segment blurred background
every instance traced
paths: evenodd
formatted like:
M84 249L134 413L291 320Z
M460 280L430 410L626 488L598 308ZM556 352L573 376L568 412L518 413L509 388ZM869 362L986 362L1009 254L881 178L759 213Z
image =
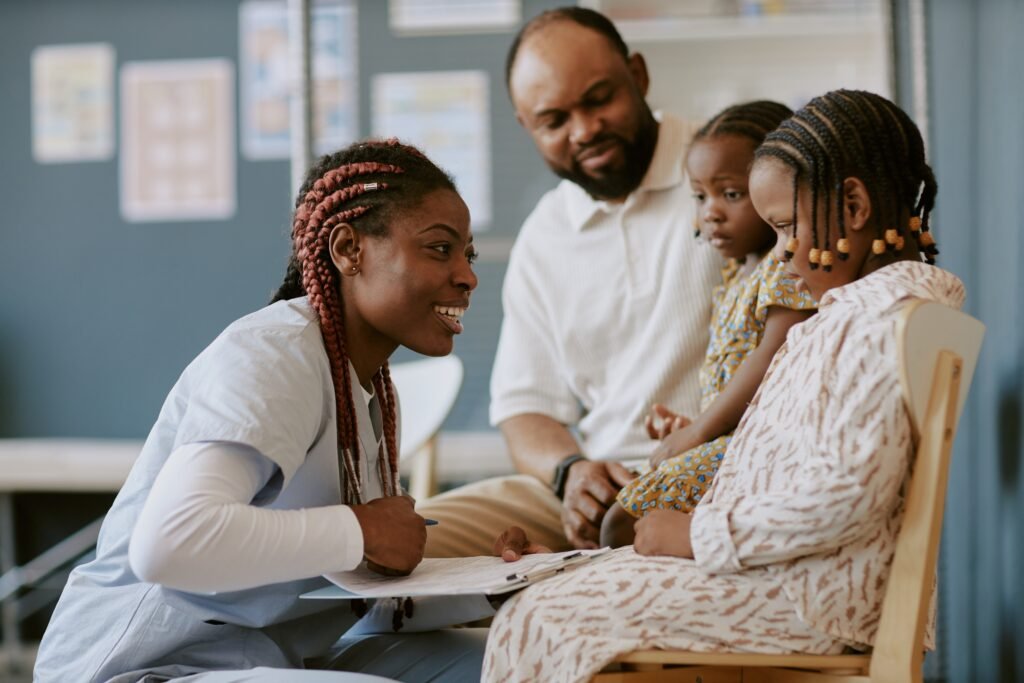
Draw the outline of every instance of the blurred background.
M265 304L284 274L294 185L291 173L288 94L293 84L285 0L5 0L0 3L0 522L2 629L0 680L15 675L14 634L32 650L64 581L61 571L40 580L38 590L14 589L12 567L24 564L105 512L117 488L90 484L72 493L17 484L41 443L75 463L102 451L132 457L154 421L164 397L187 363L231 321ZM770 97L796 108L816 94L839 87L870 89L894 99L912 114L926 136L940 189L935 221L941 264L965 280L969 311L989 327L954 453L940 568L939 650L926 659L929 681L1024 681L1024 509L1021 424L1024 419L1024 184L1024 0L589 0L582 3L612 17L629 45L648 59L652 105L696 121L738 101ZM465 366L465 381L440 436L438 474L442 488L511 470L503 442L487 422L488 384L501 318L500 290L507 258L522 220L555 181L516 122L504 86L505 50L522 21L563 2L540 0L334 0L312 3L313 150L320 154L367 136L396 136L419 145L456 176L473 214L480 282L455 349ZM394 362L413 360L414 354L400 350Z

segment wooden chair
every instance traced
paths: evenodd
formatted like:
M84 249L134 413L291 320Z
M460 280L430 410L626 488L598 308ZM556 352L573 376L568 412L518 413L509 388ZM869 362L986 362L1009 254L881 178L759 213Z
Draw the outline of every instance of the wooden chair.
M940 537L950 454L958 420L969 388L984 333L984 325L969 316L939 304L921 301L909 304L900 322L901 383L915 435L919 439L915 463L873 652L868 654L826 656L812 655L771 655L732 653L706 654L659 650L639 651L623 655L612 666L622 670L601 672L594 679L595 683L691 682L696 683L889 683L922 681L924 637Z

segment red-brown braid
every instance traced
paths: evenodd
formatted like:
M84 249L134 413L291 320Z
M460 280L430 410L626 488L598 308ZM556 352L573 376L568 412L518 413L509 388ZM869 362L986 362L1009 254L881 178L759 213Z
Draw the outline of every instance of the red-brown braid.
M340 222L350 222L370 210L369 206L355 206L339 211L339 207L369 191L362 182L339 188L338 185L360 175L402 173L402 168L370 161L345 165L329 171L316 181L296 211L293 227L294 252L301 268L303 286L318 317L331 371L335 392L339 447L345 472L344 502L351 504L363 503L362 484L358 465L360 450L354 398L352 394L344 320L344 309L335 267L329 255L329 240L332 228ZM397 459L394 415L390 415L393 408L389 406L385 413L384 430L389 452L382 466L381 480L387 496L397 493ZM386 183L378 183L375 191L386 190Z
M397 403L395 398L394 387L390 376L389 365L385 363L375 377L375 389L381 403L383 422L383 429L388 462L392 479L390 485L396 494L400 489L399 474L399 453L397 439ZM382 481L387 480L382 471Z
M457 191L452 179L414 147L390 140L360 142L318 160L310 170L297 200L292 227L293 248L283 283L272 297L274 302L305 296L318 317L335 391L338 447L345 478L344 502L351 504L363 502L363 495L358 460L361 456L345 325L344 306L338 273L329 252L331 230L342 222L349 223L359 234L386 236L396 212L415 210L426 194L439 190ZM386 362L375 375L373 381L381 407L386 454L378 459L381 483L386 495L399 493L396 399Z

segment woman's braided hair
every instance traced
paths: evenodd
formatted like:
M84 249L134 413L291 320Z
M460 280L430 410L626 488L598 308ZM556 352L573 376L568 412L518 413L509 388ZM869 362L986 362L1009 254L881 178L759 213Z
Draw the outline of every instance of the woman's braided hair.
M866 91L836 90L815 98L769 134L755 153L755 159L770 158L778 160L793 170L794 210L793 237L789 242L795 246L797 193L802 182L810 188L813 244L810 254L810 267L830 270L833 260L828 229L832 208L836 211L838 230L837 252L840 259L848 258L845 221L842 207L843 183L846 178L857 177L863 181L877 211L876 237L871 248L875 256L901 250L908 233L916 239L921 253L928 263L934 263L938 251L930 231L930 218L937 192L935 177L925 158L923 140L917 127L905 112L886 98ZM824 226L821 236L818 229L818 201L824 202ZM789 258L794 250L787 247L786 253ZM819 238L824 240L819 251Z
M333 227L345 222L360 233L380 237L388 236L390 222L396 213L415 209L428 193L442 189L456 191L452 179L414 147L389 140L358 143L336 153L322 157L309 171L297 198L292 227L293 250L284 280L270 302L306 296L317 315L330 366L335 394L339 451L344 465L345 489L343 499L346 504L364 503L358 459L360 452L355 405L352 390L344 313L339 276L330 254L329 240ZM396 401L386 361L372 379L381 407L386 456L378 458L379 472L385 495L395 495L399 490Z

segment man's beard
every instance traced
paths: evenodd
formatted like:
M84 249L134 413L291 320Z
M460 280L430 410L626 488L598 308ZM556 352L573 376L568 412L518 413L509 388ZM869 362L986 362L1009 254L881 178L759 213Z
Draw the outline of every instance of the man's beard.
M658 124L646 104L643 118L632 143L613 133L607 133L591 141L588 146L600 145L614 139L623 149L623 164L621 168L604 174L599 179L586 173L574 157L570 168L549 166L555 174L576 184L596 200L610 200L624 198L639 186L645 175L653 157L658 135Z

